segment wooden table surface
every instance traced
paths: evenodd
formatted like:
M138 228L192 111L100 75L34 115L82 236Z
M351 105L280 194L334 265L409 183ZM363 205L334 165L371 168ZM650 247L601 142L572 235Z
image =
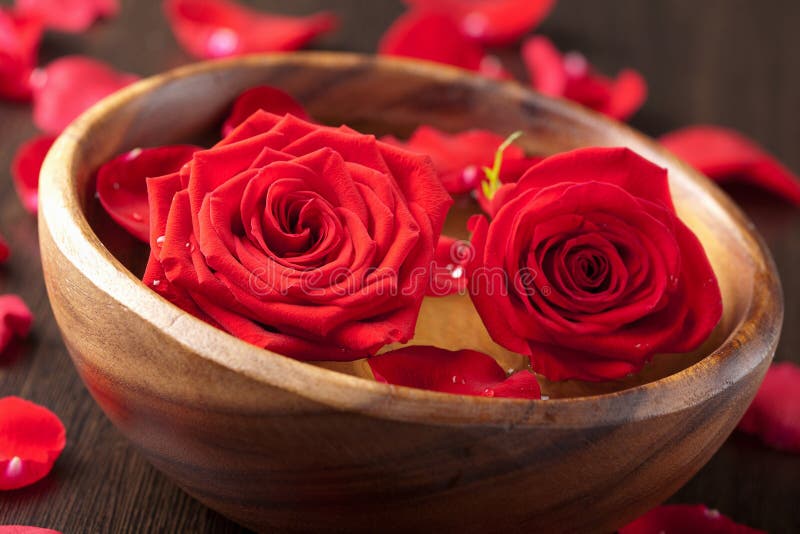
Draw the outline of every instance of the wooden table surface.
M654 136L686 124L705 122L733 127L758 140L796 171L800 171L800 7L798 0L610 0L563 0L540 30L563 48L582 50L601 70L610 73L628 65L641 71L650 84L650 99L631 123ZM30 488L0 494L0 524L28 524L58 529L66 532L241 532L239 527L188 497L144 460L110 424L84 388L72 366L53 319L42 280L35 218L23 210L14 192L8 168L16 146L36 133L27 106L0 103L0 231L12 245L13 257L0 271L0 293L20 293L36 315L34 335L0 358L0 396L19 395L57 411L68 429L68 446L49 477ZM746 524L776 533L800 532L800 457L768 450L751 438L733 435L708 465L671 500L677 503L705 503ZM156 0L123 0L122 15L81 35L47 34L41 56L42 63L66 54L88 54L113 63L118 68L146 76L190 61L176 46ZM800 361L800 276L800 211L766 194L740 187L732 192L755 221L771 247L782 276L786 301L786 326L776 359ZM274 0L249 3L268 9L305 13L322 8L337 10L343 20L340 30L319 42L321 48L373 52L379 36L403 8L399 0Z

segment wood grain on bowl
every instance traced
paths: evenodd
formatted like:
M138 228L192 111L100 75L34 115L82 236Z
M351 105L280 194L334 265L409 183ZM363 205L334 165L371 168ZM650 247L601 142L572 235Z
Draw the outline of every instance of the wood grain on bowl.
M483 80L460 71L409 61L319 53L250 57L191 66L140 82L100 103L65 131L46 160L41 179L40 236L46 283L55 315L80 376L107 415L153 464L199 500L244 525L263 531L387 531L430 530L558 532L610 532L670 496L709 459L729 434L754 395L775 350L783 315L780 287L768 252L748 221L719 190L642 135L575 106L536 95L516 85ZM99 238L88 185L99 164L134 147L190 141L217 125L235 95L265 82L293 93L322 123L345 123L366 131L404 135L423 122L450 131L482 126L502 134L523 129L526 149L546 154L587 145L625 145L670 170L672 190L680 213L705 245L720 280L725 307L722 323L701 352L653 366L644 379L589 388L579 384L545 385L559 399L539 401L461 397L387 385L265 352L198 321L150 291L130 271L141 253ZM470 314L452 316L458 299L427 303L416 337L457 349L463 345L494 346Z

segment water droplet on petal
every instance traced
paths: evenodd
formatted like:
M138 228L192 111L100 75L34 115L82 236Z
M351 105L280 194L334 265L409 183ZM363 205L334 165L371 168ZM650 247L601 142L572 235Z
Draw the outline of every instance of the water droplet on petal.
M209 54L214 57L221 57L229 55L236 51L236 50L239 45L239 37L234 31L229 28L219 28L213 32L209 38L207 45Z
M464 270L462 266L457 266L452 270L451 274L451 278L458 279L462 277L464 273Z
M160 247L163 246L163 245L165 241L165 237L166 236L162 235L156 238L156 244L160 246Z
M120 185L118 182L114 182L113 184L112 182L112 188L115 190L119 190L121 186Z
M18 456L14 456L9 462L6 469L6 477L13 478L19 476L21 473L23 464L21 458Z
M142 215L141 214L137 212L133 212L132 214L132 218L136 221L142 221L143 219Z
M484 396L489 397L494 397L495 393L495 391L489 388L486 388L483 393Z
M577 52L570 52L566 54L565 53L563 66L565 71L570 78L581 78L587 75L589 70L589 64L585 56Z
M152 285L157 287L158 286L160 285L161 281L159 280L153 280Z
M485 34L489 26L489 21L485 14L475 11L473 11L465 16L462 22L462 29L468 36L475 37L480 37Z
M721 517L721 513L718 510L714 509L707 509L703 512L708 518L713 519L717 519Z
M452 376L452 383L455 384L457 383L457 378L454 374L454 376Z
M139 157L140 154L141 156L142 150L139 146L130 151L126 154L125 159L126 161L130 161L135 159Z

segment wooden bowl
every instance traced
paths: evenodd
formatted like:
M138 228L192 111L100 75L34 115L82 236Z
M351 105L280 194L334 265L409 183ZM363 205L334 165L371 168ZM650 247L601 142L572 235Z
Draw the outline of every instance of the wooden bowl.
M137 83L92 108L62 135L47 158L41 177L39 227L45 278L54 313L76 367L90 392L116 426L160 469L194 497L243 525L261 530L442 531L609 532L669 497L710 458L733 429L756 392L775 350L782 320L782 295L772 260L749 220L716 187L641 134L569 103L548 99L513 84L488 81L461 71L417 62L337 54L312 53L259 56L193 65ZM259 83L278 86L298 97L318 120L378 133L407 134L422 122L452 131L482 126L503 134L522 129L531 152L551 153L588 145L625 145L671 171L671 186L680 214L702 240L719 277L725 305L724 319L703 350L691 355L663 356L638 377L608 384L543 384L553 399L537 401L465 397L385 385L361 377L363 365L340 366L344 373L265 352L195 319L146 288L131 271L140 269L146 250L116 232L96 206L91 189L92 174L106 159L133 148L191 140L215 130L235 95ZM426 301L415 341L487 350L505 363L520 359L494 346L467 301L455 298ZM456 209L451 226L463 221L464 206Z

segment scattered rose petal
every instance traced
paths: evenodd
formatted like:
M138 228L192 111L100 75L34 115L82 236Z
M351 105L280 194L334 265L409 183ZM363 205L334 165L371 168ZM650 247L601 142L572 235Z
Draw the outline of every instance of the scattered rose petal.
M224 138L259 109L277 115L282 116L288 113L304 120L311 120L302 105L286 92L270 86L259 86L246 91L239 96L234 103L230 114L223 125L222 133Z
M596 72L582 55L574 52L562 55L548 38L541 36L535 36L525 41L522 50L522 55L533 86L537 91L547 95L566 98L617 119L624 120L630 117L643 105L647 95L647 84L639 73L631 69L622 70L615 79L611 79Z
M35 483L47 475L66 445L66 435L64 427L58 417L46 408L16 397L0 398L0 490L8 490L20 488Z
M165 7L167 17L177 40L190 53L199 58L215 58L260 52L297 50L318 36L335 28L338 20L333 14L324 12L304 17L298 17L269 14L253 10L228 0L166 0Z
M384 139L389 142L409 150L430 156L446 190L453 195L471 191L478 187L484 176L483 168L492 165L497 148L504 142L505 138L490 131L477 129L455 134L448 134L430 126L420 126L405 143L392 138ZM514 182L534 163L541 158L528 159L520 147L512 144L505 152L501 179L505 182Z
M79 33L88 29L97 19L113 17L119 12L118 0L16 0L16 7L19 12L32 17L36 17L43 21L47 27L67 32Z
M800 453L800 366L790 362L775 363L769 368L763 383L750 407L739 424L738 429L743 432L757 436L767 445L779 450Z
M447 393L493 397L509 397L533 399L541 399L541 391L535 375L527 371L521 371L507 378L505 372L493 358L480 352L469 350L451 351L430 346L409 346L370 358L368 361L376 380L380 382Z
M448 13L460 26L462 33L486 44L495 45L506 45L513 44L538 25L550 12L555 4L555 0L406 0L407 3L419 9L428 9Z
M137 76L116 71L105 63L84 56L67 56L54 61L41 71L36 71L33 76L34 106L33 113L34 123L42 130L50 134L57 135L84 111L103 98L138 80Z
M121 155L100 167L97 174L97 191L99 200L112 219L138 239L146 243L150 241L149 226L149 209L146 179L176 172L201 148L189 145L177 145L143 149L138 148Z
M740 180L761 187L795 204L800 206L800 178L765 151L753 141L734 131L714 126L699 125L681 129L662 136L660 140L667 148L713 180L720 182Z
M467 286L466 266L472 258L474 251L468 241L458 240L449 236L441 235L438 242L434 258L429 285L426 295L436 297L458 294L465 294Z
M35 527L15 525L8 526L0 526L0 534L62 534L61 532L49 529Z
M30 77L36 65L38 53L42 32L42 24L36 19L0 8L0 98L14 100L28 100L31 96Z
M29 334L33 320L33 315L22 299L16 295L10 294L8 295L0 295L0 353L4 352L14 338L24 338ZM0 458L2 451L0 450Z
M756 534L765 532L736 523L716 510L710 509L703 505L665 505L656 508L619 530L619 534L688 534L692 533L715 534Z
M396 20L383 36L379 48L379 53L385 55L408 57L451 65L478 72L493 78L508 78L509 76L495 57L486 54L482 46L463 35L458 26L451 17L444 13L412 10Z
M12 162L12 174L17 193L25 209L32 213L36 213L38 208L38 185L40 169L45 158L56 138L51 136L40 136L32 139L20 146Z
M4 238L0 235L0 263L4 262L9 258L10 254L10 250L7 243Z

